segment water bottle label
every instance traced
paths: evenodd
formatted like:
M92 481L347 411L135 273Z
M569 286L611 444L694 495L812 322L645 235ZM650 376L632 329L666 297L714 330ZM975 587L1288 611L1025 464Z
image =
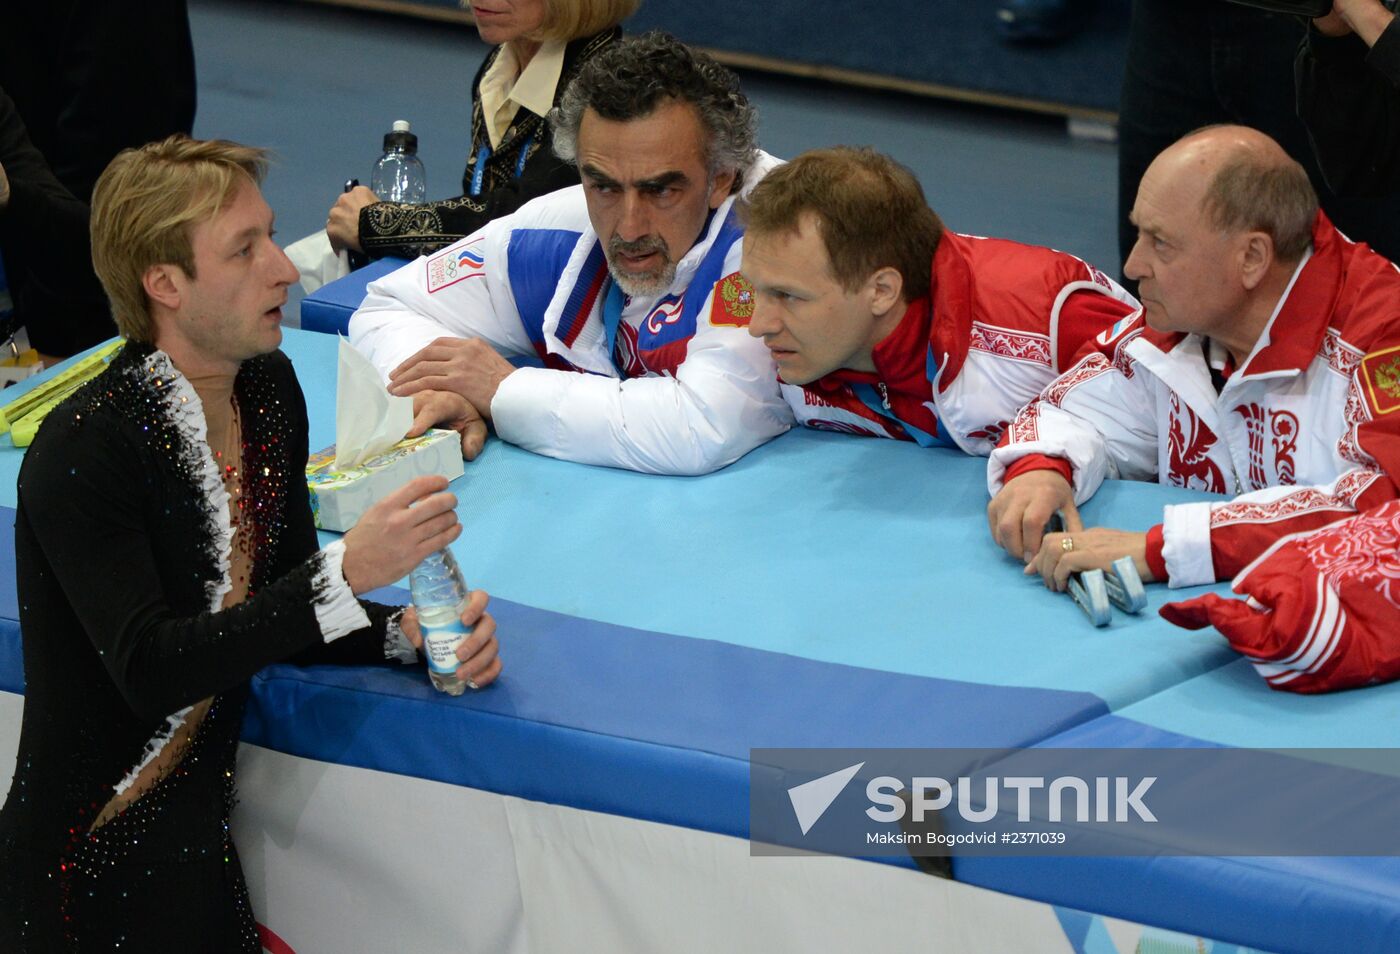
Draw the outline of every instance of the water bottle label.
M429 669L441 675L451 675L460 663L455 653L458 646L471 632L471 628L462 624L460 619L439 625L420 624Z

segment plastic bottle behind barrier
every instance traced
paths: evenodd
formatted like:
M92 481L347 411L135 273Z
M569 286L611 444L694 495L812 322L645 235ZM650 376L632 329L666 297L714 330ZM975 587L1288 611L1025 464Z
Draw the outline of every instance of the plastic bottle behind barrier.
M468 590L460 569L451 551L445 548L423 560L410 574L410 589L424 643L430 677L435 688L451 695L461 695L467 686L466 682L457 678L455 672L459 663L455 653L458 646L473 630L461 623L460 615L468 600Z
M410 122L396 119L383 141L384 154L375 162L372 172L370 188L381 201L412 203L422 203L426 197L426 180L424 167L417 155L417 137L410 130Z

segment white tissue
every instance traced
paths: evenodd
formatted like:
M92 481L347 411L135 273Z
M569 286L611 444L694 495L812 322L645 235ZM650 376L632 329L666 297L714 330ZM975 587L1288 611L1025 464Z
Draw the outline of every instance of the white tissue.
M312 294L324 285L349 274L348 254L344 251L338 253L332 248L327 232L322 230L305 237L286 247L285 253L299 271L300 283L307 294Z
M365 357L358 353L342 336L339 340L339 360L337 381L335 470L344 471L357 466L364 461L387 451L404 438L413 421L413 400L409 397L398 397L388 394L379 374Z

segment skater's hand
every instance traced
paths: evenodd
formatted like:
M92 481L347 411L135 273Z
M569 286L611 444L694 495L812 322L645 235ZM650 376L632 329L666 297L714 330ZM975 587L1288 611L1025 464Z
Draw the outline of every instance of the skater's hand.
M456 673L458 679L468 680L479 688L488 685L500 675L502 667L498 654L499 646L496 636L496 622L486 609L490 596L483 590L470 591L467 603L460 617L464 626L473 627L472 632L457 648L456 655L461 662ZM414 606L408 606L400 620L400 627L415 649L422 649L422 637Z

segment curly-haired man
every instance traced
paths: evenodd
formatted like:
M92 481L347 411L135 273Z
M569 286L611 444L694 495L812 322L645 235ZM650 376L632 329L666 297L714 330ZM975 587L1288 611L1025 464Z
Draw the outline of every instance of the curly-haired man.
M733 209L738 195L773 163L756 148L756 118L731 71L662 33L622 41L588 61L551 115L556 152L580 170L582 184L534 201L433 256L417 260L374 284L350 324L351 341L388 377L392 393L415 396L416 428L448 423L462 432L465 456L474 458L485 438L484 418L509 442L553 457L655 473L698 474L721 468L791 426L792 416L779 394L767 348L745 333L753 298L738 273L741 230ZM515 368L502 354L535 357L544 367Z

